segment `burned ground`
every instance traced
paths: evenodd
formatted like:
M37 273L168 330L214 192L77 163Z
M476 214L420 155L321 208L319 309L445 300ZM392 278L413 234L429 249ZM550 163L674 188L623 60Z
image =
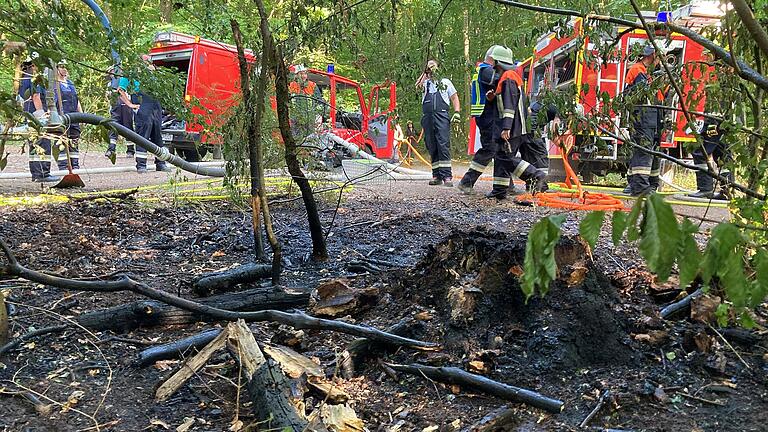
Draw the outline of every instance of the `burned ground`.
M293 203L275 206L276 229L286 256L285 286L311 291L323 282L341 279L352 289L375 289L375 299L339 318L384 329L410 318L412 337L443 344L441 352L420 352L404 349L376 351L359 365L356 378L341 379L338 364L342 352L354 338L329 332L307 331L301 335L275 324L251 324L258 340L289 345L319 363L351 399L352 405L369 430L421 430L433 426L446 431L466 428L507 401L400 373L394 381L378 361L460 367L512 385L532 389L565 402L565 411L557 415L510 403L516 419L507 430L576 430L603 391L611 390L612 399L590 424L618 429L666 431L724 431L763 430L766 419L765 340L734 346L744 364L707 325L682 317L666 322L657 317L659 308L679 294L672 283L659 286L641 269L635 248L600 243L591 258L575 235L579 214L570 214L558 249L559 277L546 297L524 300L518 281L525 249L525 233L546 210L490 204L478 197L460 197L445 189L358 189L345 197L329 235L330 263L311 263L303 208ZM142 369L133 364L144 344L171 341L221 324L201 323L187 326L143 328L122 334L90 333L77 328L35 339L0 358L0 387L4 393L20 391L19 384L44 395L43 403L61 403L40 414L20 396L1 395L0 423L6 431L94 430L93 412L102 430L171 430L193 417L192 431L227 431L236 415L247 424L253 421L249 404L237 400L238 367L226 354L215 355L203 370L165 403L154 403L154 389L180 365L175 361L162 361ZM105 278L122 273L172 293L193 297L189 284L195 276L251 260L250 218L231 206L151 205L127 201L114 203L88 202L2 210L0 232L27 267L79 278ZM2 280L0 288L10 288L16 311L11 318L11 335L67 321L84 313L137 300L131 293L101 294L67 292L14 280ZM385 271L361 275L350 270L364 257L388 262ZM335 213L335 202L324 203L323 220L328 223ZM322 397L310 394L304 402L310 411Z

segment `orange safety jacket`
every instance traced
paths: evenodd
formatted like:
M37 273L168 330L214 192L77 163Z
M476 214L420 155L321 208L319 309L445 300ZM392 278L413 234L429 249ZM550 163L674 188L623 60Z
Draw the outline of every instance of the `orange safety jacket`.
M527 101L523 91L523 81L519 74L513 70L509 70L504 72L500 78L495 91L496 95L500 124L500 131L507 130L511 130L511 137L519 137L528 133L529 129L527 122Z

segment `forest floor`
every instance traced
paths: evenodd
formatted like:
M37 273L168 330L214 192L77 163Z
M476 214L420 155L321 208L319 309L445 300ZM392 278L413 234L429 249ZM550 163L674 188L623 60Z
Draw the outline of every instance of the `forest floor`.
M300 202L277 198L272 208L277 236L283 242L285 260L282 285L311 293L322 283L341 279L350 288L373 291L373 300L344 313L343 320L385 329L407 317L413 320L409 337L441 344L442 351L426 352L403 349L378 351L357 366L355 378L341 379L338 366L340 355L355 337L324 331L292 332L284 326L266 323L249 324L258 341L286 345L319 363L337 386L349 395L349 403L370 431L463 431L491 412L507 404L512 420L504 431L574 431L608 389L611 397L588 425L598 429L661 431L763 431L768 420L767 342L762 332L737 332L728 345L710 326L685 314L670 320L659 319L658 310L681 295L674 279L658 285L644 269L634 245L612 246L608 226L591 256L578 247L566 248L559 258L559 278L547 296L524 303L517 276L523 261L526 231L551 210L488 201L480 195L462 196L456 190L410 183L388 185L358 186L343 195L338 208L335 194L322 195L321 208L331 260L324 263L311 262L305 212ZM142 328L125 333L91 332L74 327L62 333L39 337L0 357L0 431L170 430L226 431L237 418L249 426L254 420L244 387L238 393L239 367L224 351L213 356L206 366L166 402L154 402L155 388L181 366L180 360L164 360L143 368L135 365L136 356L146 345L173 341L224 323L216 322L182 326ZM194 297L189 285L195 276L252 261L251 217L233 204L169 198L165 189L153 189L122 199L7 206L0 209L0 232L25 266L76 278L104 278L121 273L182 297ZM138 300L136 294L68 292L19 280L0 280L0 289L10 290L12 338L34 329L69 322L83 313ZM393 376L378 361L460 367L508 384L533 390L566 403L562 414L553 414L458 387L404 374ZM564 245L575 245L581 213L571 211L564 226ZM350 264L364 258L389 262L378 271L362 273ZM40 413L15 391L33 392L50 409ZM323 399L315 395L304 399L308 411L317 409ZM728 212L710 208L708 218L725 219ZM758 323L765 324L766 310L758 310ZM216 183L189 186L200 190Z

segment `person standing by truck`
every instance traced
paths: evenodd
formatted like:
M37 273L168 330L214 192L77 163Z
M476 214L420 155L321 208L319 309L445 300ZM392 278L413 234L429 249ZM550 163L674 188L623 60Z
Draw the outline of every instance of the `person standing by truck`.
M446 78L438 79L434 76L439 64L434 60L429 60L423 73L416 82L417 89L423 90L422 99L422 118L421 123L424 133L425 144L430 154L433 179L429 181L429 185L441 185L452 187L452 176L450 146L450 124L460 122L460 104L457 92L451 81ZM454 113L449 120L448 113L449 104L453 106Z
M160 147L164 146L161 133L162 109L161 103L142 90L138 81L122 77L118 84L118 90L123 103L134 111L135 130L138 134ZM147 150L137 143L135 158L138 173L147 173ZM166 162L155 157L156 171L172 171ZM149 70L154 70L154 65L148 64Z
M495 155L497 150L496 142L493 138L495 122L498 115L497 104L486 99L486 94L493 91L498 83L500 75L496 73L494 66L496 62L494 54L498 55L504 52L504 48L498 45L492 45L486 53L483 62L477 66L471 82L471 100L470 115L474 117L479 132L481 147L474 155L468 170L462 178L457 187L463 194L471 194L475 184ZM494 177L494 181L505 181L509 183L509 178L503 179Z
M62 58L57 65L57 83L59 90L55 96L57 103L60 104L62 110L61 114L82 112L82 107L79 100L77 91L74 84L69 78L66 60ZM63 170L67 169L68 165L67 159L69 158L73 169L79 169L79 140L81 133L81 129L80 124L75 123L68 126L65 134L66 138L62 140L64 142L63 146L68 146L68 151L64 149L60 149L57 160L58 169ZM62 102L58 102L59 96Z
M654 46L648 43L643 49L641 59L630 67L625 78L626 85L623 95L631 100L633 106L629 115L630 137L631 141L640 146L653 150L659 146L661 132L660 123L660 116L657 108L636 106L640 105L655 105L647 94L650 90L651 78L648 68L654 68L658 61ZM633 196L651 193L658 187L659 167L659 158L633 147L627 175L628 185L623 192ZM658 98L663 99L663 95Z
M717 120L707 117L700 133L702 137L704 150L698 146L692 153L693 161L696 166L703 169L708 170L708 159L711 159L719 169L718 173L729 181L733 182L733 173L724 165L731 160L731 154L726 144L722 142L724 132L721 128L722 120ZM728 185L720 184L720 190L715 194L715 183L713 178L705 173L700 171L696 171L697 192L692 193L688 195L689 197L719 200L727 200L729 196L728 189Z
M117 85L119 80L115 76L115 67L113 66L108 70L107 81L107 89L106 94L107 98L110 102L111 107L110 115L112 120L128 129L133 130L133 110L125 104L120 97ZM125 140L112 130L109 133L109 145L104 157L111 159L116 156L117 141ZM135 157L135 148L134 143L126 142L126 157L131 158Z

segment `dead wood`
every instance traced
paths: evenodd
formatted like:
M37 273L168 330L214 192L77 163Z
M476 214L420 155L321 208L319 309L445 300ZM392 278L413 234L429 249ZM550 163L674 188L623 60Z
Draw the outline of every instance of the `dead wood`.
M514 425L518 422L520 417L515 410L505 405L492 411L476 422L462 431L465 432L488 432L498 430L508 430L503 428Z
M252 333L243 320L239 320L235 323L230 323L227 327L227 348L234 359L240 364L258 421L263 422L270 420L264 427L276 430L303 431L307 427L308 422L303 412L303 407L300 413L295 400L291 381L285 376L277 363L273 361L267 361L259 347Z
M426 350L440 349L438 344L410 339L387 333L371 327L346 323L339 321L316 318L299 311L291 313L273 310L241 312L224 309L179 297L153 288L127 277L106 281L86 281L64 278L32 270L20 265L4 240L0 239L0 247L6 256L8 262L2 270L3 273L41 284L69 290L93 292L116 292L129 291L186 311L206 316L211 319L234 321L240 319L251 322L271 321L301 329L313 329L334 331L364 337L388 344Z
M239 266L233 269L225 271L205 274L197 278L193 281L192 288L193 292L200 296L207 296L215 292L226 291L240 284L255 282L271 276L273 266L264 264L254 264L252 263Z
M456 367L434 367L417 364L406 365L394 364L387 364L394 370L428 378L440 382L457 385L469 388L507 400L522 403L554 413L560 413L564 407L564 402L550 398L533 391L498 382L482 376L469 373Z
M5 395L12 396L16 396L22 398L33 406L38 415L42 416L47 417L52 413L53 405L44 403L34 394L28 391L14 391L0 390L0 394Z
M595 407L584 419L579 426L583 428L587 426L594 417L605 405L606 401L610 400L611 396L611 392L609 390L605 390L600 396Z
M5 345L8 340L8 333L9 329L8 322L8 312L6 308L5 300L4 295L2 291L0 291L0 345Z
M184 362L179 370L175 373L158 388L155 394L155 399L159 402L165 401L183 385L187 380L193 376L205 365L212 355L225 346L227 337L227 330L223 331L207 345L197 354Z
M346 379L350 379L354 377L360 363L366 358L374 354L378 351L383 348L382 344L370 339L360 338L362 339L356 339L349 344L341 356L340 368L342 376ZM417 321L411 316L402 319L397 323L387 329L387 332L401 336L412 336L417 325Z
M749 330L744 329L740 328L725 328L720 330L720 334L726 339L731 342L736 343L745 347L751 347L760 342L761 338L756 334Z
M322 367L307 357L287 347L267 345L265 343L262 348L264 353L280 365L283 372L291 378L298 378L305 374L308 377L325 377Z
M175 358L182 356L186 351L192 348L200 348L205 346L215 339L222 331L222 329L210 329L186 338L164 344L153 346L140 352L136 364L141 367L149 365L157 361Z
M703 294L702 289L698 289L682 299L663 308L660 312L661 318L668 319L677 313L681 312L688 309L691 305L691 301L695 298Z
M179 309L161 301L140 300L135 302L102 310L85 313L77 319L80 324L88 328L99 331L110 330L125 332L141 327L146 327L166 325L179 325L210 320L209 315ZM222 294L199 300L200 304L220 309L235 311L255 311L269 309L290 309L303 307L307 305L309 300L309 293L288 291L275 287L253 289L235 293Z
M104 199L111 200L124 200L130 198L134 195L138 193L139 189L137 188L132 190L121 192L105 193L107 194L102 193L88 194L88 195L68 197L71 202L80 202L96 200Z
M46 327L28 332L11 341L0 347L0 356L17 347L26 341L33 338L53 333L58 333L64 331L69 327L66 325L58 325L56 326Z
M362 289L351 287L342 280L337 279L320 284L317 288L318 302L312 307L312 312L318 316L335 317L356 313L370 307L375 304L378 299L379 293L379 289L372 287Z

